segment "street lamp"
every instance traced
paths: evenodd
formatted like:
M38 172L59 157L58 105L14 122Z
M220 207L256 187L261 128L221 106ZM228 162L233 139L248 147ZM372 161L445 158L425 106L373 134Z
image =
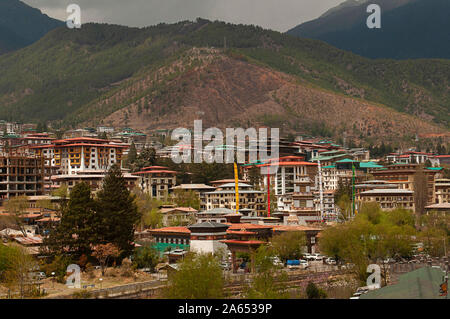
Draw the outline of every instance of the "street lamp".
M54 288L55 282L55 278L56 280L55 276L55 272L53 272L51 273L52 277L52 288Z
M100 289L102 289L102 284L103 278L99 278L100 284Z

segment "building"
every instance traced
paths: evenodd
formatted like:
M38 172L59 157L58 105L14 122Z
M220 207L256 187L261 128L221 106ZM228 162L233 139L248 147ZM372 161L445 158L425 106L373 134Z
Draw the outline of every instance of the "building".
M128 146L112 144L110 141L102 139L83 137L71 138L60 140L53 140L52 144L46 145L31 146L30 149L34 151L36 155L44 157L46 166L57 167L60 174L65 174L69 175L92 170L108 170L112 165L117 164L121 165L122 155L124 150Z
M227 246L223 243L221 241L226 239L227 235L227 230L230 226L229 225L213 222L203 222L188 226L190 233L190 250L194 252L203 253L215 253L221 250L227 251Z
M2 201L16 196L26 195L28 196L43 195L44 189L44 162L42 158L37 156L14 154L9 153L7 154L0 154L0 198Z
M142 169L142 171L132 174L139 176L139 180L138 183L141 189L146 193L150 194L151 197L160 200L164 200L171 193L173 188L176 184L176 176L177 172L169 169L169 168L161 166L150 166Z
M107 172L103 170L86 170L82 172L76 172L72 174L68 174L54 175L51 178L52 185L52 189L57 189L64 185L67 187L69 193L73 188L76 184L83 182L88 184L91 188L94 193L101 189L105 177ZM130 191L137 186L139 177L132 174L126 172L122 172L127 187Z
M197 213L197 223L208 222L225 223L227 219L226 218L227 215L234 213L237 213L233 210L226 208L214 208L209 210L203 211Z
M434 202L437 204L446 203L450 203L450 179L436 179L435 182L435 190L434 194L435 198Z
M165 225L180 224L187 225L195 221L197 212L199 212L195 209L190 207L161 207L160 211L163 217L162 222Z
M436 211L437 212L445 214L450 214L450 203L439 203L437 204L429 205L425 207L426 212L428 213Z
M386 161L390 163L411 164L424 164L429 158L433 156L433 154L429 153L422 152L408 151L409 152L401 153L390 153L390 154L386 156Z
M420 168L419 164L393 164L381 169L378 168L370 170L369 169L369 173L373 175L374 178L380 180L384 180L390 183L395 183L399 185L399 189L409 190L414 192L414 177ZM423 172L426 176L427 181L428 199L428 204L433 204L435 197L435 179L439 172L439 170L424 168L422 168Z
M414 195L413 191L409 190L401 189L374 189L372 190L364 191L360 193L356 196L356 200L361 203L368 202L378 202L382 210L392 210L398 208L408 209L414 211Z
M204 205L208 211L216 208L225 208L236 211L236 200L235 183L227 183L220 186L211 192L204 192L205 200ZM239 209L249 209L255 211L259 216L263 215L266 209L265 198L265 193L262 191L254 190L251 185L244 183L238 183L239 191Z

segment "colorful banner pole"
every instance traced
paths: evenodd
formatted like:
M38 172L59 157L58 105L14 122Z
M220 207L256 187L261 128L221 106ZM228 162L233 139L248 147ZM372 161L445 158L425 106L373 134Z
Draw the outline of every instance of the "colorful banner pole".
M269 172L270 172L269 166L268 165L267 180L267 186L268 192L267 190L268 202L268 217L270 217L271 208L270 199L270 176Z
M236 206L236 213L239 213L239 195L238 178L238 172L237 165L238 164L234 163L234 167L235 183L235 188Z

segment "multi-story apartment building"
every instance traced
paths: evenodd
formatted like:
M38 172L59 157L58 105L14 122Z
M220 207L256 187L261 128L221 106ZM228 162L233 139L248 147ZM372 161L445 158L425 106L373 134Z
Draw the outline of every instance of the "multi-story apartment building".
M378 202L382 210L392 210L398 208L408 209L414 211L414 195L413 191L409 190L401 189L374 189L372 190L364 191L360 193L356 196L356 200L361 203L368 202Z
M205 204L206 210L211 210L215 208L227 208L236 211L236 200L235 183L227 183L221 185L211 192L205 192ZM259 216L263 216L266 209L265 194L263 191L254 190L252 185L244 183L238 183L239 191L239 209L248 209L254 211Z
M113 165L117 163L121 164L123 150L127 147L122 145L113 144L109 141L101 139L81 137L53 141L54 154L53 155L55 160L54 165L59 167L60 174L73 174L87 170L107 170Z
M150 166L142 169L142 171L132 174L139 176L138 184L143 191L151 195L151 197L157 199L162 200L166 199L168 195L172 192L172 188L176 185L176 176L177 172L169 169L169 168L161 166Z
M3 200L16 196L25 195L31 196L42 195L44 190L44 163L42 157L17 154L10 154L4 153L0 155L0 199Z
M414 178L420 167L418 164L392 164L383 169L375 169L368 171L373 175L375 179L385 180L391 183L399 184L399 188L402 189L412 191L414 192ZM426 176L427 182L428 200L428 204L433 204L435 197L435 178L439 175L439 171L434 169L422 168L423 172Z
M434 199L435 204L450 203L450 179L436 179L435 182L435 201Z

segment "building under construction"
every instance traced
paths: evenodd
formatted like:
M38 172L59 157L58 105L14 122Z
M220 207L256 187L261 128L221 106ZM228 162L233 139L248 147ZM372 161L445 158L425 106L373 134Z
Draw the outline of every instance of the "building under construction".
M44 190L44 158L31 155L16 153L0 153L0 199L2 202L12 197L24 195L30 196L37 195L42 195Z

